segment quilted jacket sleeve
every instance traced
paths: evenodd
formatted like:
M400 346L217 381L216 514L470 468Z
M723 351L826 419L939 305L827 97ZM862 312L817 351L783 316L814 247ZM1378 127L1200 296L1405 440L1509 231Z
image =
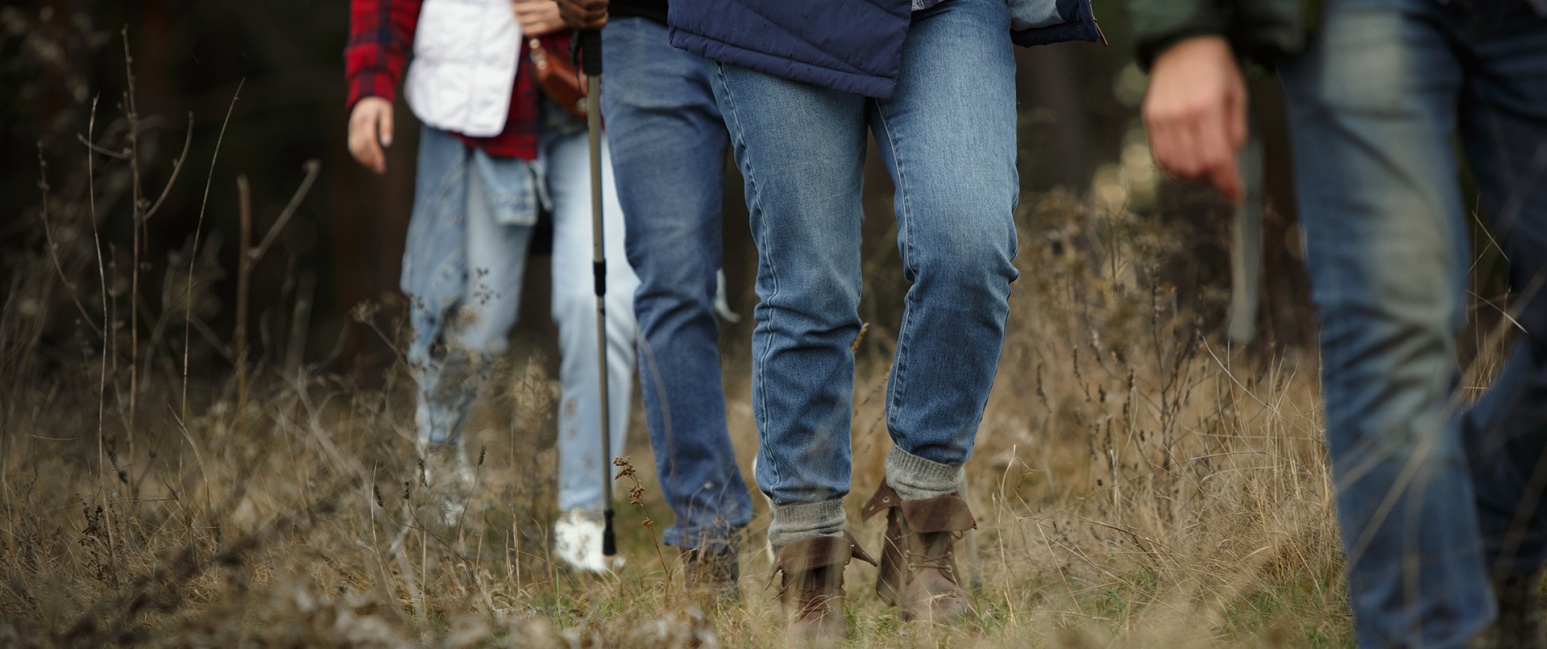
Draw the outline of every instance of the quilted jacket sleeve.
M1228 36L1228 25L1222 0L1128 0L1132 29L1140 63L1147 71L1157 55L1177 42L1191 37L1207 35Z
M1304 47L1309 28L1315 24L1323 0L1128 0L1139 61L1146 70L1158 54L1177 42L1193 36L1216 35L1227 38L1241 55L1269 65L1283 56L1295 53Z

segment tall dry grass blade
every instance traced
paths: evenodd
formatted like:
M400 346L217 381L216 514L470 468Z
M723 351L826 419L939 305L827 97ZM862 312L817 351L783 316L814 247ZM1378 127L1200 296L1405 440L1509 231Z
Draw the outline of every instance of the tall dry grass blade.
M185 323L183 355L181 402L181 419L187 421L189 416L188 409L189 355L191 347L192 298L198 247L214 173L225 134L245 80L245 77L239 81L230 101L218 135L214 152L211 159L209 172L200 206L190 252L188 278L185 296Z
M99 97L94 95L88 121L87 143L87 170L89 219L91 223L101 291L103 321L102 330L106 333L103 337L99 380L97 421L98 481L100 504L109 514L108 535L110 549L115 545L110 510L107 499L109 480L105 473L109 459L106 448L105 429L108 371L108 361L113 344L112 329L108 305L109 287L107 282L100 233L96 211L95 171L92 147L90 143L94 141L96 114Z
M239 422L245 421L249 397L248 384L248 348L247 331L250 289L250 277L253 266L247 254L251 245L252 216L250 186L245 175L239 175L237 179L239 216L238 278L236 302L236 319L233 340L235 351L238 398L237 403L237 417Z

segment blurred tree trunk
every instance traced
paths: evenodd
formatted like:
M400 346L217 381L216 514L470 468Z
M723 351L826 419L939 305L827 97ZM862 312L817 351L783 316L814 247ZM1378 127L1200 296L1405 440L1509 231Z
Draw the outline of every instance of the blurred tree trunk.
M1111 81L1128 61L1126 48L1086 43L1066 43L1050 46L1016 49L1019 115L1018 136L1021 148L1018 162L1023 190L1037 191L1061 188L1081 194L1088 190L1092 177L1098 166L1115 159L1133 113L1113 97Z

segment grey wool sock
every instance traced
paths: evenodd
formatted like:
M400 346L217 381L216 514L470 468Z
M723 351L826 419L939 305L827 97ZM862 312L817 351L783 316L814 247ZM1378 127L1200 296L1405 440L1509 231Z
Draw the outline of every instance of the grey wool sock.
M802 503L774 506L772 519L768 532L769 543L775 551L790 543L825 536L843 536L846 518L841 498L813 503Z
M894 445L885 460L886 483L894 489L903 500L917 500L935 497L956 492L964 476L964 467L942 464L914 455Z

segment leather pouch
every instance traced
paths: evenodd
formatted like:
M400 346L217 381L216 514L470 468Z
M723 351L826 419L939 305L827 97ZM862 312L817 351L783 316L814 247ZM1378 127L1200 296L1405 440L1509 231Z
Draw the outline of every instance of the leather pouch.
M555 56L544 48L538 39L529 39L529 57L536 72L538 85L547 96L567 112L581 119L585 119L587 115L585 103L586 90L585 79L574 66L562 56Z

